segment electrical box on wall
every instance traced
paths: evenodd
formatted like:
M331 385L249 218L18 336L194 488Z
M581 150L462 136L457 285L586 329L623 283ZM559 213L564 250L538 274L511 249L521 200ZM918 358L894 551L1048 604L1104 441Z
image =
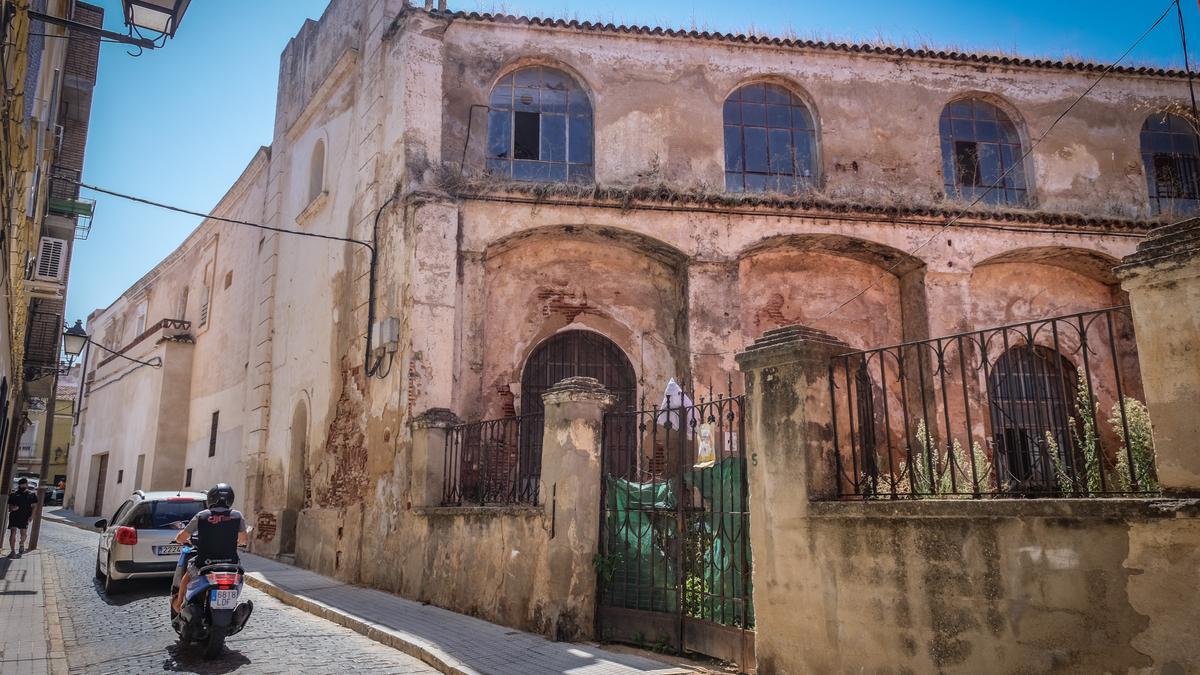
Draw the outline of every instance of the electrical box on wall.
M398 318L392 317L389 317L376 321L372 328L372 340L375 350L382 350L388 353L393 353L397 351L400 337L400 323Z

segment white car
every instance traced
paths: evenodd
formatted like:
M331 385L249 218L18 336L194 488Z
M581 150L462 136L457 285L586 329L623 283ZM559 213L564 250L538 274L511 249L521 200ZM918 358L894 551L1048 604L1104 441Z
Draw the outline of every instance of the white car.
M180 529L197 513L206 507L206 494L199 492L144 492L137 490L117 509L112 518L97 521L94 526L101 531L95 570L96 578L104 580L106 594L114 592L121 581L134 578L173 577L182 546L173 542Z

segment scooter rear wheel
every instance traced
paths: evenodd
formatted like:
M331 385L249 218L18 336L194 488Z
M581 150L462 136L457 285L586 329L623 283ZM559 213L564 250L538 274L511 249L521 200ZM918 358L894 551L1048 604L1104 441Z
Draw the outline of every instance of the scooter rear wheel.
M210 660L218 657L222 653L226 636L227 627L223 626L212 626L209 631L209 636L204 648L204 658Z

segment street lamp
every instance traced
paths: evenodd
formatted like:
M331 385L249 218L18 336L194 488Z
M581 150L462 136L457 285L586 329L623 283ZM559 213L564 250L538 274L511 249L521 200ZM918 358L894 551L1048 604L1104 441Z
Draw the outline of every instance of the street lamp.
M85 34L97 36L106 40L135 46L140 50L132 55L140 55L142 49L153 49L163 46L168 38L173 38L191 0L122 0L122 9L127 30L126 34L109 31L70 19L47 14L29 9L28 14L31 19L67 27ZM2 18L6 31L11 12L5 12ZM156 34L149 37L143 36L143 30Z
M81 320L77 320L75 324L64 331L63 336L63 350L68 358L68 363L73 363L74 359L80 355L83 349L89 340L89 336L83 327Z
M126 24L135 30L143 29L173 37L191 0L121 0Z

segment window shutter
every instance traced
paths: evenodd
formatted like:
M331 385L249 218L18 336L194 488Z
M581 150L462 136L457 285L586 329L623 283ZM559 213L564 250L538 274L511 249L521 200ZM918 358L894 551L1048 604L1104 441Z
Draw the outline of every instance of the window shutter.
M46 237L41 237L36 268L36 278L40 280L57 281L62 281L63 275L67 242L61 239Z

